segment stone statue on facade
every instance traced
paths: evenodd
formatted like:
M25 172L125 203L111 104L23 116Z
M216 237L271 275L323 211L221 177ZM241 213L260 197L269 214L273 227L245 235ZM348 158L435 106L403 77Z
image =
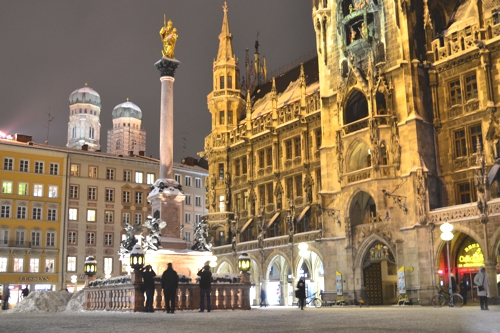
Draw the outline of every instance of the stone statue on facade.
M194 235L195 242L191 249L197 251L210 251L212 247L212 242L207 242L208 232L208 226L206 222L207 221L201 220L197 222L195 222L195 226Z

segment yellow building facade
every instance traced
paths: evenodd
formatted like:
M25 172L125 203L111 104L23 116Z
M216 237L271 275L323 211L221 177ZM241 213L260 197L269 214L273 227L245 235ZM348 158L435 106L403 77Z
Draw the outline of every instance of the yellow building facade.
M306 277L308 293L322 292L325 300L357 303L362 286L366 286L370 304L395 304L400 297L409 297L414 303L429 304L438 284L446 285L450 272L467 284L469 298L478 298L471 282L480 265L486 266L492 285L492 297L499 298L496 286L500 245L497 184L498 157L497 112L500 99L497 81L499 71L500 21L493 2L436 2L322 1L312 1L312 22L316 35L317 55L278 77L260 85L245 96L243 87L230 88L219 83L230 73L235 78L237 58L231 53L214 60L214 89L208 96L208 108L212 115L212 132L206 137L204 154L209 161L208 208L207 220L214 240L219 272L236 271L238 255L245 252L252 258L256 301L262 288L273 297L271 303L290 305L295 301L293 291L300 275ZM446 221L454 227L449 260L439 227ZM225 10L218 54L227 50L231 35Z

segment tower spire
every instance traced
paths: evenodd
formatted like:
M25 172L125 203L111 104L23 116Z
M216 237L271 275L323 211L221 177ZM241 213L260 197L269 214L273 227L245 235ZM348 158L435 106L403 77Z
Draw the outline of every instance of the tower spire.
M232 45L232 36L230 32L229 24L227 15L228 9L227 3L226 1L222 7L224 14L221 32L219 36L219 40L220 40L217 58L217 61L222 61L232 59L234 59L234 55Z

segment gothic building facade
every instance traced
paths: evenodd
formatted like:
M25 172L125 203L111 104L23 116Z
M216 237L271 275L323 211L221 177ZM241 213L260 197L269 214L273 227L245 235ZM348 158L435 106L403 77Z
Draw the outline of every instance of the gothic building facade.
M468 283L469 298L477 297L471 282L479 266L485 266L492 282L490 295L498 300L497 276L500 272L500 203L497 171L500 166L498 108L500 101L500 6L493 1L450 1L314 0L312 4L312 22L316 36L317 54L286 73L254 87L239 85L238 61L233 52L227 13L225 9L218 55L214 62L213 90L208 96L208 107L212 117L212 130L205 140L204 154L209 161L209 176L206 184L208 213L206 217L214 243L213 251L218 257L218 272L236 272L238 255L245 251L252 259L252 278L258 290L263 287L269 293L278 290L275 302L286 305L294 303L293 291L299 276L306 276L309 293L322 291L325 300L356 302L361 288L365 285L370 304L393 304L403 296L421 304L429 304L438 284L447 285L449 273ZM448 253L439 227L447 221L454 227Z

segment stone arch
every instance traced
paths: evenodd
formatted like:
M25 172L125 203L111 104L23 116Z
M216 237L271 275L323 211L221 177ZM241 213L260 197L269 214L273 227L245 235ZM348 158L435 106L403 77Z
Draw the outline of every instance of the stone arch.
M360 139L356 139L356 140L352 142L350 146L346 155L347 156L346 161L346 172L350 172L362 169L370 166L369 163L369 152L368 154L369 147L367 143Z
M216 274L228 273L232 273L237 272L237 270L231 262L225 259L217 266Z
M343 109L343 124L345 125L359 120L368 117L369 113L368 103L368 99L362 91L358 89L352 89L346 97Z
M377 242L385 244L389 249L392 253L396 253L396 245L390 241L389 241L380 235L376 234L377 233L372 233L361 243L356 253L354 262L354 266L358 267L362 267L364 259L371 246Z
M377 212L374 197L369 191L363 190L357 190L351 197L348 201L349 203L346 208L348 213L346 215L349 219L352 227L360 224L364 224L370 222L369 218L372 214L376 217ZM361 218L356 220L355 219L361 217ZM355 223L361 221L361 223ZM359 215L358 212L361 214L363 215Z

